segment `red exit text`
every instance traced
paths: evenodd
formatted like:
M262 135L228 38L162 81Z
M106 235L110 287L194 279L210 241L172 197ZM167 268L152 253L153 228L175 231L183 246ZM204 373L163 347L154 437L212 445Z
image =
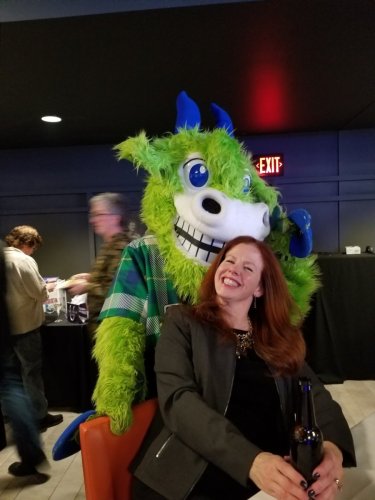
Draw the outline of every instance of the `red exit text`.
M284 164L283 155L279 154L277 155L257 155L253 157L254 163L257 170L260 176L279 176L283 175L284 169Z

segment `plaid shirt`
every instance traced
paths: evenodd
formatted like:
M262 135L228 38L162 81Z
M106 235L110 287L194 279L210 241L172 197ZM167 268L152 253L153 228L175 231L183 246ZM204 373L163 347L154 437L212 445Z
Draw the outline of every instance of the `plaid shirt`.
M148 235L130 243L124 250L118 269L108 295L104 303L99 319L103 320L106 318L118 316L131 319L145 326L147 346L155 345L160 333L160 326L167 305L174 304L180 302L171 279L165 274L164 261L158 249L156 236Z

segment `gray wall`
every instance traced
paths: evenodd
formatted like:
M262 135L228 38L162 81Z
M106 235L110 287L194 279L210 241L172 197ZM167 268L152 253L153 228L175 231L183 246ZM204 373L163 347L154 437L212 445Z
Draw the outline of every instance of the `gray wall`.
M88 223L88 200L92 195L105 191L123 192L127 199L129 218L138 218L143 185L143 176L141 172L137 174L134 168L129 162L116 160L111 145L61 148L27 149L0 151L0 237L4 237L13 226L24 224L34 225L43 236L44 244L35 255L42 275L67 278L72 274L89 270L101 242L96 239ZM140 230L145 230L141 225Z
M94 194L105 191L123 192L128 200L130 218L137 218L144 182L143 171L137 173L131 164L125 161L118 162L110 145L76 147L8 150L0 151L0 237L4 237L14 225L29 224L36 226L44 238L45 244L36 255L42 275L66 278L75 273L88 270L100 244L95 238L88 224L88 199ZM360 245L363 252L367 245L375 245L375 129L353 131L249 137L241 139L253 154L269 153L283 153L285 165L284 177L266 179L279 188L282 196L281 202L290 211L296 208L306 208L313 216L314 252L343 252L346 245Z

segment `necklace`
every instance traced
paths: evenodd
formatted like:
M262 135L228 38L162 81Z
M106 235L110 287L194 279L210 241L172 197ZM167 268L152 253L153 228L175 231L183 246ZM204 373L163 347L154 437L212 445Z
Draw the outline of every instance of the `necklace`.
M253 332L253 328L250 319L248 319L248 331L236 330L235 328L234 332L236 336L237 341L236 346L236 355L239 360L242 356L246 356L248 351L249 350L254 348L254 344L255 342Z

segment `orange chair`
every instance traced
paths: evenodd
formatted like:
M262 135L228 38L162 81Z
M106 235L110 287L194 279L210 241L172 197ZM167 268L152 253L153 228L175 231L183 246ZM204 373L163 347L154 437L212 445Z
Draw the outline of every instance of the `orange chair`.
M133 422L128 431L119 436L111 433L109 425L109 417L105 416L84 422L79 426L81 450L86 497L87 500L131 500L131 488L132 474L128 471L128 467L138 451L142 441L149 427L157 408L157 399L150 399L133 407Z

